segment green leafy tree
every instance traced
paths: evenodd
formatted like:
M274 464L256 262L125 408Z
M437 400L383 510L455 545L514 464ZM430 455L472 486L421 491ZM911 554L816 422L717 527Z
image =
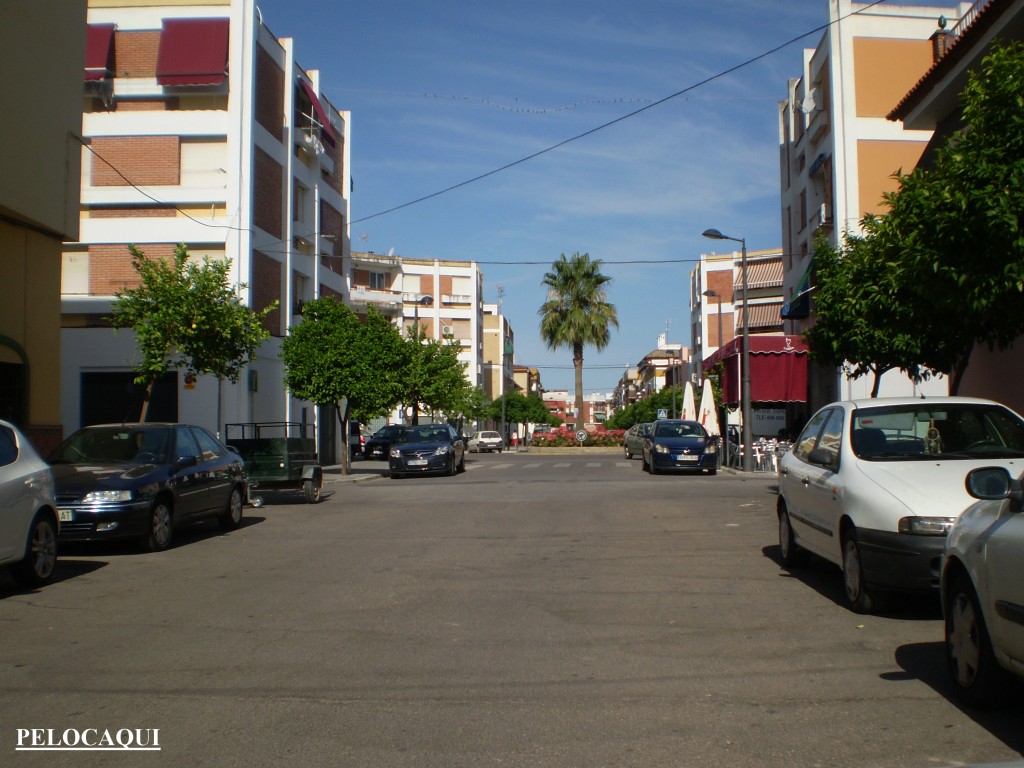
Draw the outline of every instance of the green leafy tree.
M591 260L589 255L576 252L569 259L563 254L554 262L552 271L545 274L542 283L547 289L547 299L538 311L541 317L540 333L550 349L565 347L572 349L575 374L575 409L580 420L584 412L583 371L584 349L588 344L600 351L610 342L610 327L619 328L615 306L607 302L606 287L612 280L600 272L601 260Z
M539 395L532 393L525 395L520 392L510 392L490 402L487 411L487 417L496 422L501 422L503 415L505 423L523 424L552 423L550 412Z
M882 220L868 216L861 224L868 234L864 237L846 234L842 250L832 247L822 236L816 241L814 259L817 290L815 294L815 324L803 335L813 358L827 364L845 367L851 378L873 375L871 397L877 397L883 373L901 368L914 378L921 378L918 362L922 354L914 321L916 308L907 289L906 264L885 258L879 251L875 234Z
M978 343L1005 350L1024 332L1024 314L1020 310L1024 287L1024 45L1019 41L995 46L971 77L961 97L964 130L956 134L938 151L932 168L919 167L907 175L899 175L900 188L885 197L891 209L871 234L878 240L874 247L887 261L902 263L906 290L915 313L913 329L919 336L921 363L932 371L951 375L950 392L958 392L973 349Z
M440 340L426 339L422 330L414 327L411 334L403 341L404 363L401 369L400 385L402 405L411 411L411 424L417 424L421 407L433 412L442 412L449 418L460 415L470 400L471 386L465 376L467 364L459 359L461 347L457 339Z
M331 297L323 297L304 303L301 322L282 341L280 355L285 365L285 384L294 397L321 405L336 406L341 429L347 447L350 418L367 420L386 414L399 402L403 390L399 374L405 361L405 349L397 329L371 306L364 323L347 307ZM347 448L342 455L342 473L348 475L350 457Z
M146 388L140 421L146 421L153 386L170 367L183 368L194 374L210 374L236 382L260 345L269 335L261 323L275 307L277 302L260 311L254 311L243 304L237 291L246 285L232 287L229 275L230 261L204 258L201 264L189 260L187 245L180 244L171 259L148 258L138 247L131 246L132 265L140 279L140 286L115 293L111 321L114 328L133 328L141 357L134 380Z

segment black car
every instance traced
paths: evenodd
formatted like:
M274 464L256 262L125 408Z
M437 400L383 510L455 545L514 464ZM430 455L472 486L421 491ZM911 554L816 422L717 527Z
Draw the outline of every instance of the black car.
M240 526L243 505L247 502L247 481L241 457L203 428L181 424L153 424L90 425L72 434L47 458L54 470L61 541L108 541L114 539L137 538L151 551L167 549L176 526L207 518L215 518L226 531Z
M673 419L656 421L651 424L649 432L643 441L642 454L642 468L652 474L673 470L706 471L711 475L717 474L717 443L698 421Z
M366 440L363 452L364 459L375 459L386 460L392 443L404 427L401 425L388 425L379 429L370 437Z
M391 446L389 453L389 463L390 475L393 479L409 474L438 473L452 475L465 470L465 440L454 428L446 424L403 426Z

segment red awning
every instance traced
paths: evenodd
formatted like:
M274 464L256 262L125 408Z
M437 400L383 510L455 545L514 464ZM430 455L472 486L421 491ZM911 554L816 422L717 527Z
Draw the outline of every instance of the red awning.
M221 84L226 77L229 33L229 18L199 18L177 19L163 19L163 29L160 40L157 62L157 80L160 85L171 86L200 86Z
M752 402L807 402L807 346L796 336L750 335L750 381ZM704 361L702 369L705 373L720 361L724 362L723 369L722 393L726 403L738 403L740 399L740 364L742 356L742 337L731 341Z
M303 79L299 77L299 83L307 97L311 101L316 119L322 126L322 137L326 139L333 145L336 139L336 135L332 127L328 116L316 93L310 85Z
M111 76L113 65L113 42L114 24L87 24L86 50L84 80L89 81L103 80Z

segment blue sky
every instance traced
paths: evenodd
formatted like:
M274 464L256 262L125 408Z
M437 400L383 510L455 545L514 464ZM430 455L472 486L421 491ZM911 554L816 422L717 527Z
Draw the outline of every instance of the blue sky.
M352 247L415 258L478 260L485 277L485 301L500 303L515 332L515 363L539 367L546 389L574 388L570 350L549 350L540 338L538 310L545 298L542 277L561 253L588 252L612 279L608 300L618 308L619 327L605 350L585 349L585 392L611 392L626 366L638 362L667 330L669 341L690 345L688 276L701 253L732 250L729 243L706 240L700 233L710 227L746 240L749 250L780 247L778 108L789 78L800 76L803 49L817 46L821 30L728 75L716 76L828 23L828 0L718 0L704 3L687 0L518 0L514 3L471 0L340 2L336 0L260 0L264 21L277 37L294 37L299 64L321 71L324 93L338 109L351 110ZM485 174L486 178L385 215L375 215ZM497 173L490 173L540 152L544 154ZM551 151L547 149L592 130L590 134Z

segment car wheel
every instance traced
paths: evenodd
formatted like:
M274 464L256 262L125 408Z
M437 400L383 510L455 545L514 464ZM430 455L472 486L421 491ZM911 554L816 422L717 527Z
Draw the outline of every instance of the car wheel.
M449 465L447 471L448 476L455 476L457 473L457 463L453 452L449 461Z
M50 581L55 570L57 558L57 534L52 519L43 514L38 514L33 520L26 545L24 558L11 568L12 576L19 585L30 587L40 586Z
M318 479L308 478L303 483L303 492L306 502L311 504L319 502L322 483L322 479Z
M656 465L653 452L652 453L650 459L648 463L649 473L654 476L658 471Z
M457 471L461 473L465 471L465 454L464 451L460 458L458 464Z
M717 467L711 467L713 468L708 469L708 473L711 477L717 475Z
M390 478L394 480L394 479L398 479L402 477L401 473L391 470L389 473Z
M843 550L842 568L845 596L850 607L855 613L864 614L870 613L876 605L872 594L866 587L859 547L855 530L851 525L844 533L842 543Z
M150 513L150 531L144 540L145 548L152 552L166 550L170 544L173 534L173 516L171 506L166 500L160 499L154 505Z
M641 454L642 467L642 471L649 472L649 465L647 461L646 454Z
M782 564L788 568L796 567L805 563L807 559L807 553L796 543L787 509L784 503L780 503L778 511L778 529L779 545Z
M227 507L218 519L218 523L223 530L235 530L240 526L243 513L242 492L237 486L232 489Z
M946 594L945 619L945 645L948 668L958 695L969 706L980 709L1004 706L1012 699L1012 682L1009 676L998 663L993 652L990 638L975 590L966 574L960 573L952 578Z

